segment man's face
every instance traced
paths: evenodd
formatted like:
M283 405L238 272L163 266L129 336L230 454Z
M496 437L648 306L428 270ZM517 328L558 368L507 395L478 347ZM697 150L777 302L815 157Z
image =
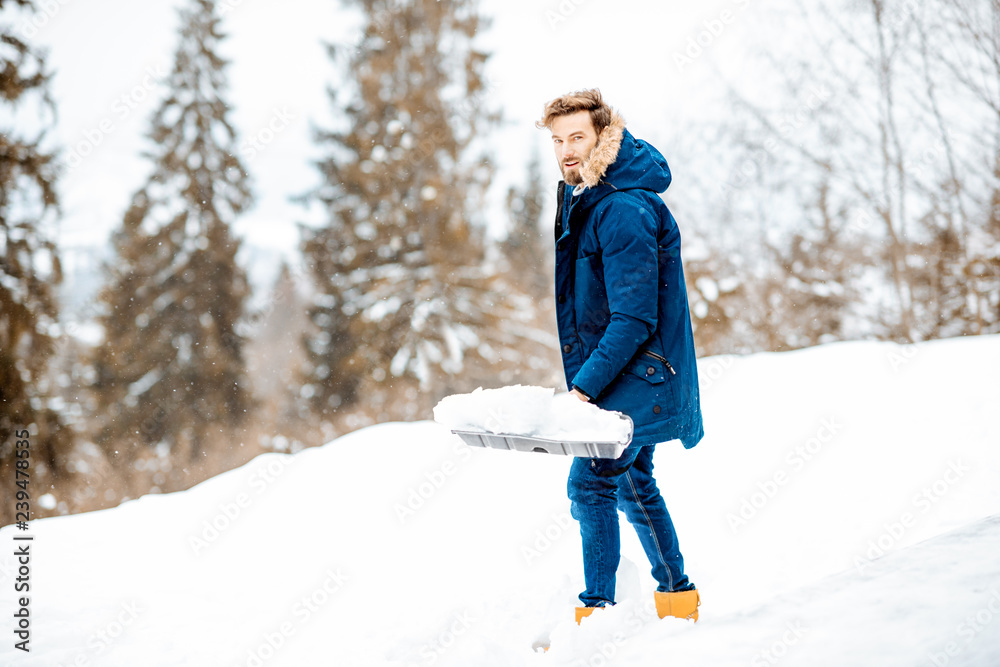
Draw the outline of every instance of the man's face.
M584 110L555 118L551 124L551 130L553 145L557 161L567 184L576 186L582 183L580 169L583 163L590 155L597 142L598 137L591 120L589 111Z

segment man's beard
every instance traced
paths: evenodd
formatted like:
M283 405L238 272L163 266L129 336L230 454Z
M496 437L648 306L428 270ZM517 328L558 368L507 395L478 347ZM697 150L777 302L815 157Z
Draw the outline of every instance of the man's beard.
M576 186L584 182L582 176L579 166L570 170L563 170L564 181L569 185Z
M577 166L568 171L564 165L560 165L564 180L568 185L577 186L583 183L582 169L590 158L596 146L588 152L586 157L579 159Z

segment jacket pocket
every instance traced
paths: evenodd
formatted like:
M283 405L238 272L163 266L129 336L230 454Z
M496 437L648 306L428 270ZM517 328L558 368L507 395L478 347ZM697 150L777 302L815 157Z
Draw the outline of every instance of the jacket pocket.
M618 411L628 415L637 427L670 418L674 414L673 403L673 391L665 365L654 359L639 353L632 359L598 402L601 407L609 410Z
M649 350L643 350L642 355L650 358L663 364L667 371L671 375L676 375L676 372L673 367L667 359L661 355Z
M644 414L647 421L654 422L671 418L678 414L678 407L675 383L676 371L665 357L650 350L642 350L626 368L626 374L641 378L650 385L649 390L644 397L641 405L637 406L640 414Z
M660 362L652 353L643 352L634 359L625 369L626 372L642 378L651 384L659 384L666 381L667 367L664 363Z

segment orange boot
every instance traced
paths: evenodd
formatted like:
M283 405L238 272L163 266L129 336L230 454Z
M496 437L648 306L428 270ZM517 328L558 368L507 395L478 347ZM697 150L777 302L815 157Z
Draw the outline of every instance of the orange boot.
M654 597L657 613L660 619L670 616L698 621L698 608L700 604L700 597L696 588L687 591L671 592L655 592Z

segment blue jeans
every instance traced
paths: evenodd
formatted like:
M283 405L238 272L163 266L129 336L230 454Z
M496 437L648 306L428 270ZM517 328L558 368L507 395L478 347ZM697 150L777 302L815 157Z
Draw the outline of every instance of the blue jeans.
M628 447L618 460L604 459L575 458L571 466L568 488L572 516L580 523L583 552L586 590L578 596L585 606L602 606L614 603L616 573L620 559L620 539L618 510L622 510L635 529L652 567L652 575L658 583L657 591L668 592L694 589L686 576L676 534L664 501L652 476L654 446Z

